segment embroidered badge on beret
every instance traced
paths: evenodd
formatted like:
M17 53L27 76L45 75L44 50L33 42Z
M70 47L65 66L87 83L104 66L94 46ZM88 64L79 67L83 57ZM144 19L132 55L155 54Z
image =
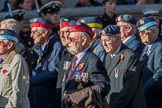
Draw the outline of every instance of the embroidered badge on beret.
M0 34L4 34L4 31L2 30L1 29Z
M34 18L32 22L37 22L38 20L36 17L35 20Z
M85 23L85 20L81 19L80 22Z
M101 33L102 35L106 35L108 33L104 30L102 30Z
M139 23L142 25L145 23L143 19L141 19Z

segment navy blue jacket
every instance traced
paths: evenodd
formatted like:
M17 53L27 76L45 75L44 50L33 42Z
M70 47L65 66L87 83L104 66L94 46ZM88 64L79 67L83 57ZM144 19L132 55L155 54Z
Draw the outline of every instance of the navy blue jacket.
M39 58L37 62L37 65L34 70L36 75L31 76L30 78L30 82L31 88L30 86L30 91L29 95L30 99L31 108L54 108L55 104L55 96L56 82L58 73L58 69L60 64L60 58L62 50L62 47L60 42L56 36L51 36L48 43L45 47L45 48L43 52L40 52L40 48L38 46L36 50L39 56Z

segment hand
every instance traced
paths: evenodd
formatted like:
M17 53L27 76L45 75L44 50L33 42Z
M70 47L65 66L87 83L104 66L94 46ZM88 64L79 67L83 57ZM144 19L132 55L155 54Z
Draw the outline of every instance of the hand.
M72 104L72 100L70 99L70 95L69 94L65 94L64 99L65 104Z

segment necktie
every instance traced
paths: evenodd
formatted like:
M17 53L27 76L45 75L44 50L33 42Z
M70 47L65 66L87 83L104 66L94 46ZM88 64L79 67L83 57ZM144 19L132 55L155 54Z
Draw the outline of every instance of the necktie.
M77 59L78 60L77 56L74 56L73 60L72 58L72 67L71 65L72 70L74 70L76 63Z
M77 56L74 56L71 62L71 67L69 71L68 72L66 79L66 81L70 78L72 73L74 70L76 63L77 59L78 60Z
M144 48L143 57L147 57L147 55L149 47L147 46Z

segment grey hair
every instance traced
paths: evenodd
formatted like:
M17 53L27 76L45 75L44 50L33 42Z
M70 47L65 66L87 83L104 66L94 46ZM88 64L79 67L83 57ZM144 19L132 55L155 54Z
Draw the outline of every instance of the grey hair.
M3 29L9 29L14 31L19 35L20 30L19 26L20 27L18 22L14 19L10 18L11 19L7 19L0 22L0 28ZM4 25L4 28L2 28L2 25Z
M83 36L87 37L88 43L90 43L92 39L91 38L89 34L85 32L80 32L80 35Z
M149 30L154 31L155 35L158 35L159 31L159 28L157 26L153 26L149 28Z

